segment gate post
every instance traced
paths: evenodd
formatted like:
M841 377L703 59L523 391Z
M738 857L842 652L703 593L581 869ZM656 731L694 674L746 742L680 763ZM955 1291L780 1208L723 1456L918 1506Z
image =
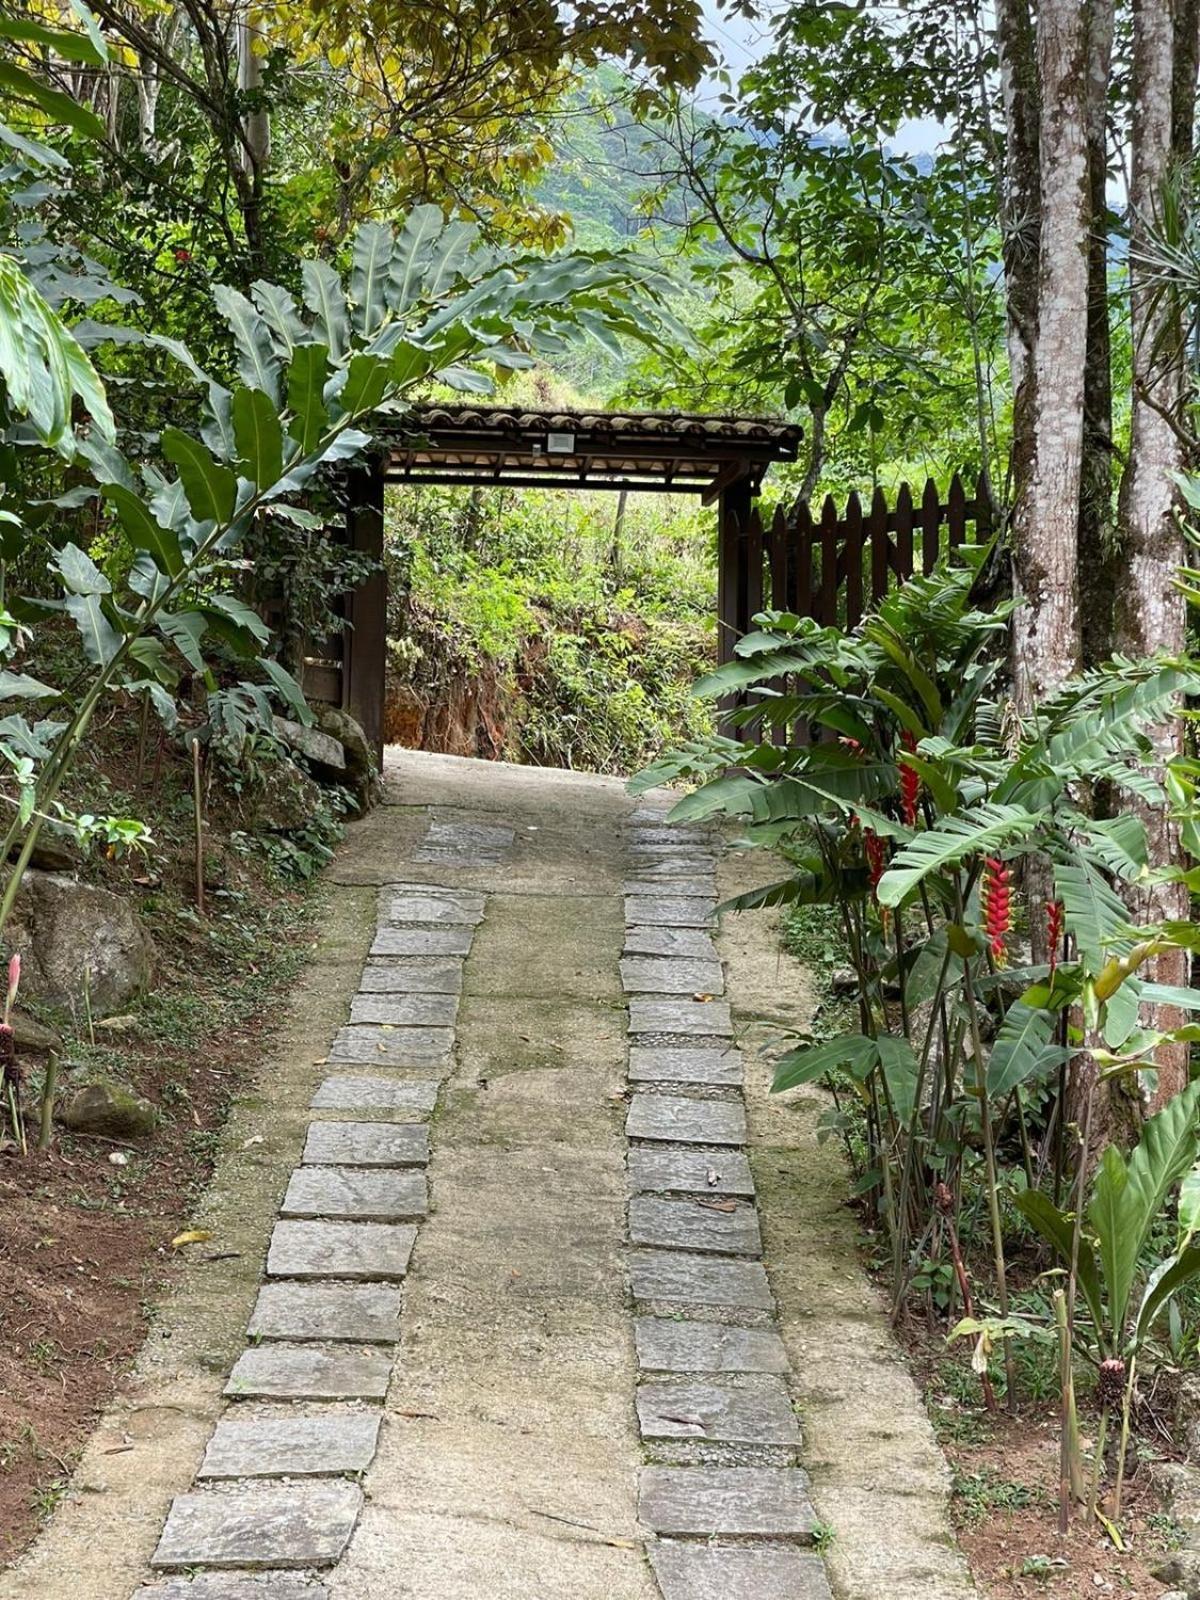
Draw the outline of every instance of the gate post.
M377 566L364 582L350 592L347 607L347 628L344 641L343 706L360 723L368 742L382 765L387 623L387 577L383 566L384 496L383 460L375 459L370 464L352 469L347 475L346 533L348 549L369 556Z
M733 659L736 640L749 629L750 618L762 605L762 554L761 535L751 542L750 529L753 490L750 478L744 475L722 489L718 503L718 543L717 662L723 664ZM737 737L739 730L729 725L727 716L739 703L741 696L724 696L719 703L719 731L726 736Z

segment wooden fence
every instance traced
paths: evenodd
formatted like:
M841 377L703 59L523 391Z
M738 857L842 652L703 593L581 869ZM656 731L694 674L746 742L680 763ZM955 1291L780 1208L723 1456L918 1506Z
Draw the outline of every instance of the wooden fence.
M721 555L734 570L722 573L718 619L720 660L729 660L738 637L749 630L754 613L769 608L811 617L822 624L852 628L889 588L920 571L929 573L942 553L965 543L985 543L992 530L993 504L986 478L980 477L970 498L956 473L944 502L934 481L928 480L918 504L907 484L901 485L891 506L881 488L876 490L865 510L858 494L852 492L841 514L831 496L826 498L817 517L807 501L777 508L766 519L756 506L731 538L722 539Z

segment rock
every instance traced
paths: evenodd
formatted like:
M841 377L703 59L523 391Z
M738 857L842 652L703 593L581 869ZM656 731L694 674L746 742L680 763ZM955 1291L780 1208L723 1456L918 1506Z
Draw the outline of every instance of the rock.
M344 748L338 739L316 726L307 727L298 722L276 715L273 719L275 733L292 750L303 756L320 775L328 773L340 780L346 770L346 760Z
M1151 1569L1153 1576L1161 1582L1172 1585L1182 1592L1186 1600L1200 1600L1200 1552L1185 1549L1173 1552ZM1164 1595L1160 1600L1167 1600Z
M60 1121L73 1132L112 1138L132 1139L148 1137L156 1130L160 1114L153 1103L135 1094L131 1089L106 1078L98 1078L71 1092L60 1113Z
M352 793L358 814L363 814L375 804L381 792L376 755L358 722L346 711L327 704L316 703L312 708L317 728L341 745L344 757L344 772L338 780Z
M14 1012L11 1018L14 1040L17 1049L37 1053L62 1052L64 1042L58 1033L20 1012Z
M140 1025L140 1019L134 1014L121 1014L107 1017L96 1021L94 1025L95 1031L113 1034L124 1034L137 1030Z
M1180 1376L1176 1413L1175 1438L1193 1460L1200 1459L1200 1373L1185 1373Z
M81 1010L86 994L94 1016L119 1012L148 988L153 974L154 946L132 903L106 889L65 876L29 870L25 875L7 932L8 949L22 954L22 991L27 995L64 1010Z
M77 869L82 857L82 852L74 840L65 835L52 833L48 827L40 835L31 855L30 864L33 868L43 871L72 873ZM13 846L10 859L15 860L20 852L20 844Z
M262 764L259 771L260 785L248 798L248 823L251 830L257 832L285 832L301 830L324 808L320 787L286 756Z

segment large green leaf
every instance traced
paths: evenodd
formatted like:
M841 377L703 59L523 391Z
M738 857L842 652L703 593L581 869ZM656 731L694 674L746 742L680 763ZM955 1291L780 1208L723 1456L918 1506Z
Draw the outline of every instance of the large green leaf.
M198 522L226 523L232 518L238 486L236 476L228 467L218 464L200 441L176 428L168 427L162 432L161 443L164 456L178 467L181 481L192 514Z
M239 458L249 478L260 489L268 488L279 480L283 471L283 433L276 405L268 394L257 388L240 388L233 393L231 409L233 431Z
M387 312L386 292L394 242L392 229L382 222L366 222L358 229L353 246L350 291L354 306L354 322L360 335L368 339L377 329Z
M99 36L52 27L37 21L0 17L0 38L38 45L65 60L70 60L93 66L103 66L108 56Z
M111 593L112 584L87 553L72 543L67 543L54 553L53 561L67 589L76 595L99 595Z
M328 348L323 344L307 344L296 349L288 374L288 405L292 415L288 430L304 456L316 450L329 420L323 394L328 368Z
M59 698L61 694L60 690L30 676L0 668L0 702L12 699L28 699L33 700Z
M351 358L345 382L338 397L345 413L358 417L375 409L383 399L391 379L391 367L387 360L360 352Z
M1200 1274L1200 1247L1193 1247L1184 1251L1181 1255L1167 1258L1150 1274L1135 1320L1131 1343L1131 1353L1139 1348L1151 1331L1156 1320L1176 1293L1187 1283Z
M1197 1158L1197 1111L1200 1106L1200 1080L1196 1080L1145 1123L1140 1141L1127 1159L1111 1144L1100 1161L1087 1216L1098 1241L1112 1328L1119 1338L1124 1330L1133 1283L1151 1229L1162 1211L1168 1194Z
M64 607L72 617L80 634L87 659L96 665L107 666L119 648L121 639L103 609L101 596L94 593L68 594L63 601Z
M107 135L104 123L88 108L9 61L0 60L0 91L20 102L36 106L47 115L50 121L68 126L96 141L103 141Z
M1076 856L1072 861L1054 863L1054 878L1056 894L1063 904L1066 928L1074 937L1080 954L1092 972L1097 971L1112 952L1113 946L1129 923L1129 910L1107 882L1098 868L1082 856Z
M349 344L350 332L349 317L340 277L334 268L323 260L306 258L302 263L303 293L304 304L315 314L319 334L334 362L341 360Z
M309 332L300 316L294 299L282 286L263 280L256 280L251 286L252 298L274 336L277 348L286 360L292 360L298 348L310 338Z
M934 827L916 835L897 853L878 885L877 892L881 905L897 906L930 875L960 864L972 856L994 852L1010 844L1031 837L1040 827L1044 819L1041 812L1031 812L1020 806L984 804L939 819Z
M1052 1013L1026 1005L1022 1000L1016 1000L1010 1005L993 1043L987 1071L988 1096L994 1100L1002 1100L1018 1087L1061 1058L1061 1053L1053 1048L1050 1042L1058 1019Z
M164 573L173 578L179 576L184 566L184 558L178 537L172 529L164 527L155 519L137 494L120 484L103 485L103 496L113 505L128 540L135 550L147 552Z
M266 321L252 303L238 290L219 284L213 288L213 297L218 309L229 325L234 336L238 371L245 386L263 391L277 406L280 393L280 366Z
M59 317L12 258L0 253L0 373L11 409L19 416L26 416L41 439L68 459L76 453L71 427L71 405L76 396L87 407L100 438L111 443L115 437L115 424L101 383L85 353Z
M878 1064L879 1054L876 1040L859 1034L847 1034L835 1039L789 1051L778 1059L772 1087L772 1092L779 1092L817 1080L836 1070L843 1069L862 1080Z
M1037 1190L1026 1190L1015 1196L1015 1205L1031 1224L1057 1251L1064 1264L1069 1266L1072 1259L1074 1230L1073 1216L1057 1209L1046 1195ZM1081 1234L1078 1247L1078 1285L1085 1298L1101 1346L1106 1347L1101 1286L1098 1265L1092 1245L1086 1234Z
M388 297L392 310L401 315L408 311L421 296L425 280L434 253L434 245L445 229L445 219L439 206L427 204L413 208L396 240L390 263Z

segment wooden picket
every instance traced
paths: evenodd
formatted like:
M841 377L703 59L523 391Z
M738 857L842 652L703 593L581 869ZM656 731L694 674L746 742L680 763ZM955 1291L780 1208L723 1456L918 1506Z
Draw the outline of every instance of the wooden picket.
M722 613L718 618L722 660L728 658L736 638L750 629L752 616L763 607L813 618L823 625L853 628L890 588L920 572L929 574L944 551L989 540L993 524L993 502L986 476L980 475L970 498L958 473L954 475L944 500L932 479L927 481L917 503L908 484L901 483L890 506L883 490L876 488L866 512L858 493L851 493L842 512L828 495L817 512L804 500L765 515L755 506L733 538L722 541L722 557L737 569L721 575Z

